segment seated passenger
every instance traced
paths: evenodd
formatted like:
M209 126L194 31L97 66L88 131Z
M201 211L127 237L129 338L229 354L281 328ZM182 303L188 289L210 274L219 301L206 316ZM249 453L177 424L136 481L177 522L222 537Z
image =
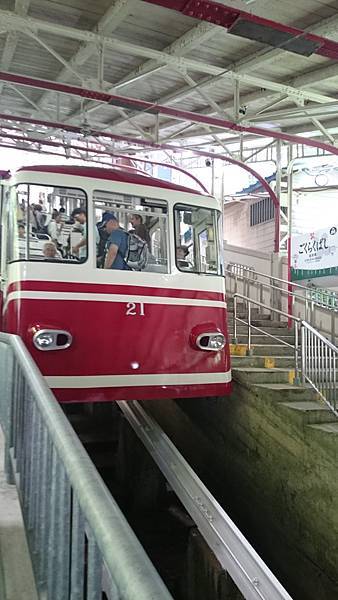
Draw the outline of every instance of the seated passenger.
M64 223L63 223L61 215L57 211L53 210L52 219L48 225L48 233L57 248L61 249L59 248L63 245L61 243L62 239L61 236Z
M137 214L133 214L130 218L130 222L133 227L134 228L130 231L135 234L139 237L146 242L148 247L149 251L151 251L151 242L149 233L147 229L147 228L143 222L143 218L141 215Z
M182 269L191 269L192 267L191 263L189 261L185 260L189 253L189 249L185 246L181 245L176 248L176 258L178 267Z
M104 227L109 236L106 245L106 254L104 264L104 269L125 270L131 270L125 260L128 248L128 235L126 231L119 227L119 223L116 217L113 213L104 213L102 220L102 227Z
M43 254L45 258L50 260L52 259L57 260L63 257L59 254L55 245L53 242L48 242L44 244L43 249Z
M18 227L18 235L19 239L21 239L25 238L25 226L23 224L19 224Z

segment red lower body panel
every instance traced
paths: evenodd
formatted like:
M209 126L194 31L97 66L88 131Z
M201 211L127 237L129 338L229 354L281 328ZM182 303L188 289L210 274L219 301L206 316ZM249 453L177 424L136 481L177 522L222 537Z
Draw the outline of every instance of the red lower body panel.
M166 297L163 289L142 290L142 296L137 288L130 289L113 286L92 286L84 284L49 282L46 290L41 289L41 282L23 282L26 289L15 288L10 292L5 314L5 330L20 335L57 398L61 402L97 402L123 400L139 400L167 398L221 396L230 393L230 368L229 345L217 352L201 350L194 343L194 333L219 331L227 335L225 303L221 295L198 291L177 291L169 290ZM72 335L72 345L64 350L40 351L33 345L33 333L40 329L66 330Z
M231 393L231 383L223 384L212 384L169 386L154 386L130 387L79 389L51 389L60 403L102 402L123 400L127 401L134 400L168 399L173 398L187 398L214 397L227 395Z

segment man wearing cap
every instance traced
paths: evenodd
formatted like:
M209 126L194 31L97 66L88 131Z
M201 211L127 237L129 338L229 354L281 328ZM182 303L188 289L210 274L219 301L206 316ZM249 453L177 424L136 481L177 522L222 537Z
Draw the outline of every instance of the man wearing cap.
M131 270L124 259L128 249L128 236L127 232L120 228L118 220L113 213L104 213L102 220L102 228L103 226L109 235L106 246L107 251L104 264L104 269L125 270Z

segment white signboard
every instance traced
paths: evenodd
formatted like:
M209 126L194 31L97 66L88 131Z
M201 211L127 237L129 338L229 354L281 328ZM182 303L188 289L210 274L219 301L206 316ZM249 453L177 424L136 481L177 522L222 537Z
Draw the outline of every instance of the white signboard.
M318 277L336 276L338 273L338 224L333 224L323 229L293 237L291 247L291 270L292 280L297 280L310 279Z

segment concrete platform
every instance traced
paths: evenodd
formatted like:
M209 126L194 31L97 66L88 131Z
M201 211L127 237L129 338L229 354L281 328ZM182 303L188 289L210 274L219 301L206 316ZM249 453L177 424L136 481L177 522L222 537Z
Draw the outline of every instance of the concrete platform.
M0 426L0 600L38 600L26 537L19 500L15 486L7 484L3 468L4 460L4 436Z

